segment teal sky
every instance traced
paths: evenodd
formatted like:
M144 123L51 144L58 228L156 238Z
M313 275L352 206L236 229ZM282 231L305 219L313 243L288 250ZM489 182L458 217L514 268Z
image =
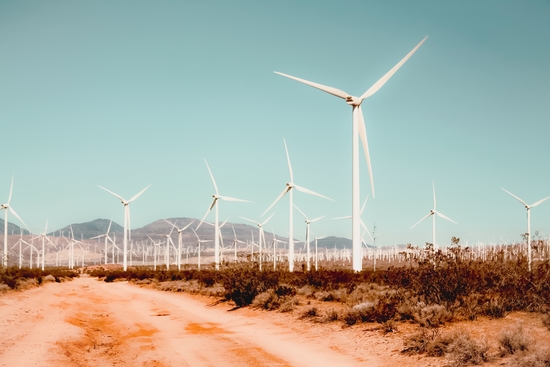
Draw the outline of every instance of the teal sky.
M526 228L525 208L499 188L504 187L530 204L550 195L550 143L550 1L272 1L0 1L0 120L3 157L0 174L0 201L6 202L12 173L16 180L11 204L33 232L42 231L48 217L50 230L99 218L110 218L122 224L123 206L116 199L96 186L101 185L128 199L152 182L151 188L130 205L133 228L168 217L203 217L214 191L203 158L207 159L222 195L251 200L254 204L221 202L220 218L243 223L239 216L257 219L282 190L288 179L283 137L287 142L297 184L333 198L333 202L296 192L294 201L309 217L351 215L351 109L343 100L272 73L278 71L361 95L427 35L428 40L379 92L363 103L377 198L370 199L362 218L371 229L376 222L377 243L384 245L411 243L418 245L431 240L430 220L408 230L432 208L432 179L437 189L438 209L461 226L437 219L437 235L439 243L448 243L452 235L467 241L518 240ZM313 234L351 237L351 222L324 220L312 225ZM532 210L532 230L550 236L550 200ZM288 198L278 203L268 229L285 236L288 229ZM361 193L364 198L371 191L364 158L361 162ZM303 238L303 222L295 212L295 237ZM9 221L20 224L12 215Z

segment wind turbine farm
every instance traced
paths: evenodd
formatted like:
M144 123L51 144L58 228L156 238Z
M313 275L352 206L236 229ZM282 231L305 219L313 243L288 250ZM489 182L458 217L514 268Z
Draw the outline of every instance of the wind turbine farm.
M1 209L0 228L0 331L4 336L0 358L6 365L110 365L383 366L450 365L525 366L548 360L550 340L550 210L546 158L550 156L548 87L550 82L549 3L537 0L528 4L481 2L339 2L194 2L60 2L0 2L0 114L4 152L0 174ZM517 350L505 343L511 335L527 344ZM351 106L351 114L334 97Z

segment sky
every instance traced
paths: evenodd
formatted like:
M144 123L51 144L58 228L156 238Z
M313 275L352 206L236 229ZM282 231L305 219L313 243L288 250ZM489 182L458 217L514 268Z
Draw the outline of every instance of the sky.
M500 189L505 188L530 204L550 195L550 143L550 2L543 0L523 2L501 0L446 2L436 1L144 1L136 0L60 1L0 1L0 134L2 142L0 202L7 201L12 175L15 181L11 204L33 233L42 232L48 220L48 231L104 217L123 223L123 205L98 184L128 199L151 183L151 187L130 205L133 229L163 218L182 217L202 218L215 192L203 159L207 160L222 195L249 200L254 203L219 202L220 220L246 224L242 217L258 220L289 181L283 138L287 141L295 183L335 200L331 201L297 192L293 201L309 217L329 216L311 225L313 235L351 237L351 221L328 219L351 214L351 108L343 100L273 73L277 71L361 95L428 35L426 42L375 95L362 102L377 196L370 198L362 217L381 246L407 243L421 246L432 237L431 219L409 229L433 208L432 181L437 193L437 209L460 225L437 218L437 243L448 244L454 235L464 243L518 241L526 230L526 211L522 204ZM276 213L264 229L287 237L289 204L286 196L271 211ZM531 228L547 239L550 234L550 200L531 210ZM371 192L366 162L361 151L361 201ZM295 237L302 240L305 226L298 212L294 214ZM21 225L12 215L8 221Z

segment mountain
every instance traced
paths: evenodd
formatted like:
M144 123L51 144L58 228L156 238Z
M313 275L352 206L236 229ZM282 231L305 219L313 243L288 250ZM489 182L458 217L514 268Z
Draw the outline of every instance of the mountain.
M174 223L179 228L189 227L182 234L182 240L185 245L197 244L197 238L192 229L196 229L201 220L193 218L181 217L183 218L170 218L157 220L140 228L132 229L132 242L149 241L149 236L155 241L166 242L166 235L171 234L172 241L177 245L178 233L167 221ZM246 242L254 240L257 244L259 232L257 226L228 222L221 229L223 244L226 248L232 246L235 237L240 241ZM105 219L97 219L91 222L72 224L73 232L76 239L88 239L105 233L110 221ZM318 240L318 248L351 248L351 240L345 238L332 236ZM212 241L204 244L205 247L213 247L214 235L214 228L205 221L196 232L202 240ZM110 232L112 238L116 237L117 244L122 242L123 228L113 221ZM60 230L67 237L70 232L70 227L66 226L49 234L55 236L60 236ZM304 242L295 238L295 251L305 248ZM287 248L288 238L277 235L277 239L287 243L280 243L276 246ZM273 233L266 231L264 233L265 240L269 245L273 239ZM314 247L315 243L313 239L309 245Z
M8 221L8 234L11 235L21 234L21 227L18 226ZM4 235L4 223L5 223L4 219L0 219L0 234ZM29 234L31 233L27 230L23 228L23 234Z
M51 232L47 235L56 237L63 235L67 237L70 236L71 230L71 225L75 239L81 239L79 238L87 239L106 233L109 226L110 220L104 219L97 219L92 221L83 223L78 223L70 225L55 231ZM110 230L110 233L119 233L122 235L123 231L123 227L116 223L117 222L112 222Z

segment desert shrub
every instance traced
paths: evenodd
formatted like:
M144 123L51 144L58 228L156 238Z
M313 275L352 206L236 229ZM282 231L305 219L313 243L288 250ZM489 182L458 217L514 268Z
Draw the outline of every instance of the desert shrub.
M420 354L425 353L428 349L428 345L433 342L437 335L438 335L439 331L435 329L429 330L425 328L421 328L420 330L412 334L404 339L404 349L400 352L407 354Z
M498 339L499 344L500 356L502 357L519 352L527 351L533 343L533 339L527 335L525 333L521 325L513 329L510 329L503 332Z
M426 351L427 356L441 357L448 353L449 347L452 343L458 336L457 332L440 334L437 332L435 336L431 342L427 344Z
M8 292L6 291L10 290L10 287L8 285L4 284L0 284L0 294L3 293Z
M298 304L299 306L299 299L296 297L291 297L293 298L288 298L283 302L281 304L279 308L279 311L282 312L291 312L295 309Z
M452 315L444 306L438 305L429 305L419 309L415 316L415 320L423 327L429 327L434 328L444 324L452 319Z
M277 287L279 283L278 273L273 271L262 271L246 264L230 268L225 271L220 273L222 284L226 291L225 298L234 302L239 308L251 304L254 299L258 294Z
M301 318L313 318L318 316L319 315L319 311L317 307L309 307L301 314Z
M261 293L256 296L253 301L251 305L255 308L259 308L267 310L272 310L280 308L281 302L280 298L273 289L269 290Z
M510 361L509 366L512 367L550 367L550 349L546 348L538 348L528 353L520 353L516 354L514 358Z
M510 310L506 303L507 303L505 299L497 295L490 298L483 304L482 309L483 314L491 318L495 319L502 318L506 316Z
M339 311L333 308L330 308L325 311L321 321L324 322L333 322L339 320L341 316Z
M305 285L297 289L296 293L299 295L302 295L309 298L313 298L315 294L315 288L311 285Z
M454 339L447 347L448 356L451 362L451 365L458 367L472 365L476 365L489 360L489 353L488 355L489 346L486 341L477 341L471 338L470 334L464 331L456 332Z

